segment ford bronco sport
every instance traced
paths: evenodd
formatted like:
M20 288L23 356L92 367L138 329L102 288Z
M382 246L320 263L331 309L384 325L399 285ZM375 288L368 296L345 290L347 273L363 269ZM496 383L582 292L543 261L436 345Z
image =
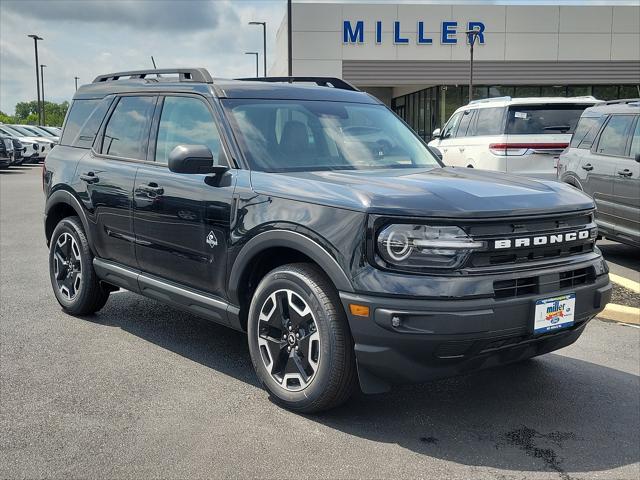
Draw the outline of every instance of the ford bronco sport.
M65 311L76 316L100 311L113 290L127 289L247 333L250 355L260 381L277 402L295 411L312 412L333 407L346 400L358 384L365 393L385 392L395 383L419 382L514 362L573 344L611 297L607 266L595 244L594 203L588 196L567 185L466 168L445 168L420 139L380 101L337 78L294 77L245 80L214 80L204 68L113 73L101 76L78 90L64 124L61 140L46 159L43 176L46 205L45 227L53 292Z

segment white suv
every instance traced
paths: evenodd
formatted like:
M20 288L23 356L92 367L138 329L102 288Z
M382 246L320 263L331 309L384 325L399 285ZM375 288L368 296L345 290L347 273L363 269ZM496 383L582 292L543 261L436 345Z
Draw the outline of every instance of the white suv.
M548 179L556 179L557 162L559 155L569 144L573 132L583 110L601 101L588 97L553 97L521 98L501 97L473 101L455 111L442 130L438 129L433 132L434 139L428 145L440 149L445 165L485 169Z

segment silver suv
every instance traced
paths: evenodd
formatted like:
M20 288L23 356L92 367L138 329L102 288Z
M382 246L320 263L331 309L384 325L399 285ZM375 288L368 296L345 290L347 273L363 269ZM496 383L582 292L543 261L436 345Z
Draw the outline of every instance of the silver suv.
M601 233L608 238L640 247L640 99L610 101L605 104L589 108L584 111L577 126L568 149L560 156L558 171L559 179L587 193L593 197L597 206L596 220Z

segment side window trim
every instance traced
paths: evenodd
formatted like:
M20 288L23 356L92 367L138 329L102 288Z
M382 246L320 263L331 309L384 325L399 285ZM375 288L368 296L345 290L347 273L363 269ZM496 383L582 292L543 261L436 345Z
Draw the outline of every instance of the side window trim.
M598 131L597 142L594 142L591 148L591 153L597 155L623 159L628 157L630 149L631 138L633 133L631 127L635 125L635 123L632 119L625 132L626 139L624 153L621 155L617 155L598 151L602 137L602 135L609 124L613 118L620 116L632 116L628 114L610 114L606 120L603 124L599 132Z
M104 144L104 138L105 132L113 115L116 108L123 98L130 97L154 97L154 111L152 114L152 120L148 125L147 143L145 147L148 156L150 131L151 125L157 109L158 97L159 95L155 93L149 93L138 92L130 94L125 94L117 95L104 119L102 124L91 151L93 155L103 158L136 163L148 163L146 159L144 160L106 154L102 152ZM98 151L93 147L99 147Z

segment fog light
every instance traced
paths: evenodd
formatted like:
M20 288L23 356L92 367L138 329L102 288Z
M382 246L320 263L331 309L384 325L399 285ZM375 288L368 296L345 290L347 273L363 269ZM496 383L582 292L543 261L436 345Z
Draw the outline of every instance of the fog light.
M369 315L370 310L368 306L355 304L350 304L349 306L351 314L355 316L357 316L368 317Z
M400 317L397 316L393 316L391 320L391 323L394 328L396 328L400 326L401 322Z

